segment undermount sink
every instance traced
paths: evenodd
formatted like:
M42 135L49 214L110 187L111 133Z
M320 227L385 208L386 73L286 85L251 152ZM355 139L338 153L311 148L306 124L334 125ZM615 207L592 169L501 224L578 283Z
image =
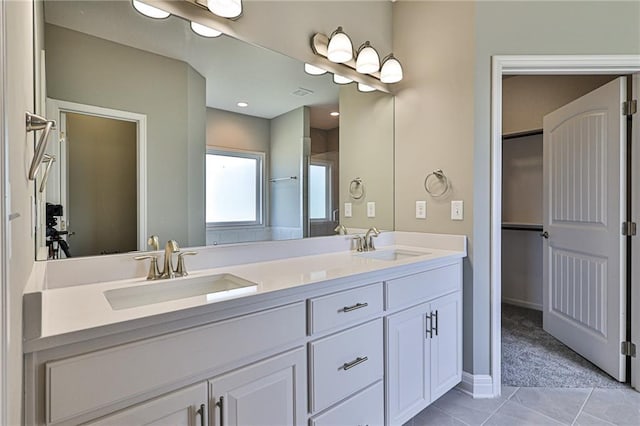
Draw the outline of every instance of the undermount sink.
M427 255L431 253L425 252L420 252L402 249L392 249L390 250L383 250L367 252L358 254L358 256L374 259L380 260L391 261L401 260L418 256Z
M119 310L192 297L206 295L206 302L217 301L257 291L257 284L234 275L225 273L216 275L193 278L181 278L164 281L160 280L146 285L138 285L109 290L104 292L106 298L114 310Z

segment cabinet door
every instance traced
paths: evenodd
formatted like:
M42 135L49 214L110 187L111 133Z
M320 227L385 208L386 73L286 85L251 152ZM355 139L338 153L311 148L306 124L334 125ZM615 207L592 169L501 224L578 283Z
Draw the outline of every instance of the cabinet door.
M207 424L207 386L205 382L170 393L149 401L121 411L88 424L94 426L133 426L142 425L165 426L190 426Z
M432 331L430 340L431 364L431 400L434 401L456 385L461 381L462 361L462 297L460 292L454 293L434 300L430 305L431 318L430 325Z
M385 319L385 327L387 339L386 352L386 377L387 397L386 424L393 425L401 425L430 403L430 381L429 377L430 357L427 335L426 316L429 311L429 304L423 304L390 316Z
M262 426L303 425L306 419L306 358L304 349L300 348L245 367L210 380L210 399L212 406L212 424L220 426L247 426L258 425Z

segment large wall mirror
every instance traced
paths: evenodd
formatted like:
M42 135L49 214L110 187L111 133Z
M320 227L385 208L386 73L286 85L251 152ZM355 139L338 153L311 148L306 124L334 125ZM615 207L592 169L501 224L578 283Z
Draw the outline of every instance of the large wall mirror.
M130 1L69 1L49 0L36 3L36 89L38 112L57 122L46 152L51 161L40 168L36 184L37 238L36 256L38 260L122 253L149 250L149 236L157 235L161 244L173 238L183 247L300 238L333 234L339 222L350 228L393 229L393 97L387 93L359 93L354 84L336 85L329 73L317 77L305 73L303 63L289 57L224 35L210 39L193 33L190 22L174 15L162 20L148 18L135 11ZM367 203L375 202L375 217L367 216ZM351 203L351 216L345 216L345 203Z

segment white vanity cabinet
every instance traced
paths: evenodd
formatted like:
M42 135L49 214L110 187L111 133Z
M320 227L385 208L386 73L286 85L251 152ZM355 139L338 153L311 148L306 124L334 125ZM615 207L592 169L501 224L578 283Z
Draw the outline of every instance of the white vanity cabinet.
M448 266L439 271L431 271L402 278L397 282L387 282L389 293L397 291L405 292L412 287L397 287L397 283L406 284L412 282L419 285L413 286L413 301L427 300L441 293L450 293L390 315L385 318L386 348L386 378L387 398L386 425L401 425L414 416L461 381L462 349L462 310L461 277L455 266ZM404 299L399 295L392 295L387 301ZM437 278L441 280L437 285L429 278Z
M285 353L214 378L209 381L209 390L212 418L211 425L221 426L266 425L303 425L306 421L306 352L302 347L290 352Z
M204 426L208 424L207 383L201 383L173 392L105 417L86 424L90 426L127 426L132 425L167 426Z

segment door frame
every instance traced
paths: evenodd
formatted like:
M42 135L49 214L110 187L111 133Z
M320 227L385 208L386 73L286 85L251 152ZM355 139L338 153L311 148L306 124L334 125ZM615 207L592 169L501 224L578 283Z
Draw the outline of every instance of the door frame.
M6 131L7 111L6 98L5 94L7 85L6 76L6 9L4 0L0 4L0 243L0 375L0 424L7 424L8 417L7 412L8 408L7 393L7 358L9 333L8 328L8 301L9 297L8 274L9 260L7 255L10 245L7 236L7 232L9 228L7 198L9 193L8 188L9 183L7 158L8 146L8 140Z
M502 180L502 75L594 75L603 74L618 75L640 73L640 55L492 55L491 84L491 195L490 286L490 356L493 397L498 397L501 393L501 263ZM632 284L632 289L640 291L640 280L636 275ZM640 301L636 300L631 311L640 312ZM637 162L633 168L640 167ZM640 383L635 385L640 387Z
M59 124L58 128L54 130L53 140L61 140L60 132L64 124L62 118L62 113L75 113L132 122L136 123L137 133L136 143L137 161L137 246L137 250L145 250L147 245L147 119L146 115L137 113L59 100L47 97L46 104L47 116L53 117ZM60 185L60 193L56 194L60 202L66 199L66 185L59 179ZM64 145L60 145L60 157L67 155Z

